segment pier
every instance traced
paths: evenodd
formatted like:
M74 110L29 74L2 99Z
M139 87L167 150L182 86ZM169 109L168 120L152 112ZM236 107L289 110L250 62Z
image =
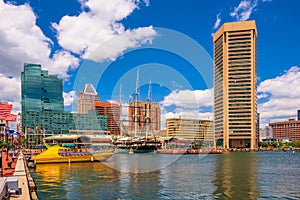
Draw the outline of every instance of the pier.
M24 156L21 153L18 157L14 157L10 155L6 155L6 152L2 152L2 174L5 178L6 184L13 184L8 182L9 179L16 181L17 181L18 187L17 185L18 189L17 191L9 191L10 193L10 199L15 200L13 199L28 200L37 200L36 189L35 184L32 178L29 173Z

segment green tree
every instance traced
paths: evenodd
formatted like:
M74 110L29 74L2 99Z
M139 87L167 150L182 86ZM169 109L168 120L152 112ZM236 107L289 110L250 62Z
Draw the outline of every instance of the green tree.
M0 139L0 148L4 147L4 141Z
M279 143L275 141L271 143L271 146L276 147L280 146L279 145Z

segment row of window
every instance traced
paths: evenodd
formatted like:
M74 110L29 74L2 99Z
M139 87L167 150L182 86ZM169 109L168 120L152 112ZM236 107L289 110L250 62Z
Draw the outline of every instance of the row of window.
M247 30L248 33L242 33L238 34L234 33L236 34L232 33L229 33L228 37L230 38L235 37L240 37L247 36L251 36L251 32L250 34Z
M249 60L252 58L250 57L247 56L243 57L229 57L228 60L230 61L243 60Z

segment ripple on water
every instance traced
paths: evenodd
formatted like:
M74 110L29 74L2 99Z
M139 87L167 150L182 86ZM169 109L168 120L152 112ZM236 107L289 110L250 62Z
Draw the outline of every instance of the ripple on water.
M135 155L133 158L128 155L119 155L115 163L110 160L110 166L123 165L119 167L134 167L132 160L138 165L140 160L150 162L154 160L161 162L159 168L147 173L138 173L119 171L111 168L99 162L91 163L54 164L46 165L38 165L36 170L31 173L37 184L37 191L40 199L156 199L300 199L300 153L295 154L272 152L252 152L248 153L228 153L221 155L208 155L201 158L197 155L185 155L175 159L166 155L153 155L149 156L143 155ZM147 163L143 162L143 167L147 167Z

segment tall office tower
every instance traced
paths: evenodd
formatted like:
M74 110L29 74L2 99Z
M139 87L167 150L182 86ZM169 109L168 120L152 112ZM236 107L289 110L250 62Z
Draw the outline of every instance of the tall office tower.
M78 110L77 110L79 114L87 114L89 110L93 109L93 107L94 103L100 101L97 93L95 89L92 84L85 84L85 86L82 92L79 93L80 96L78 102Z
M22 111L42 111L47 110L64 111L64 101L62 95L62 80L58 79L57 76L52 75L48 75L48 70L41 70L41 65L37 64L28 64L24 63L24 70L21 74L22 98Z
M91 110L85 114L72 113L64 111L64 101L62 95L62 80L58 79L57 76L52 75L48 75L48 71L44 70L41 70L41 65L35 64L24 64L24 70L21 75L22 99L22 129L30 143L35 144L44 137L55 134L66 134L71 130L84 130L80 132L84 132L87 130L94 131L107 131L107 116L99 115L97 111ZM87 91L91 91L88 88Z
M26 123L30 120L29 112L38 112L51 111L64 112L64 100L62 94L62 80L58 79L57 76L52 75L48 75L48 70L41 70L41 65L37 64L28 64L24 63L24 70L21 74L21 81L22 113L22 131L24 132L26 126L33 126Z
M161 118L160 109L160 104L157 102L150 102L150 113L147 114L147 108L148 102L146 101L134 101L129 103L129 131L131 132L135 131L135 127L137 132L146 130L146 121L147 115L148 115L150 119L149 125L150 123L149 131L160 131L160 122Z
M257 121L257 108L256 85L256 46L257 34L255 21L245 21L241 22L226 23L213 35L214 51L214 109L215 131L216 136L223 140L223 148L242 148L246 147L254 150L257 146L257 129L256 125Z

